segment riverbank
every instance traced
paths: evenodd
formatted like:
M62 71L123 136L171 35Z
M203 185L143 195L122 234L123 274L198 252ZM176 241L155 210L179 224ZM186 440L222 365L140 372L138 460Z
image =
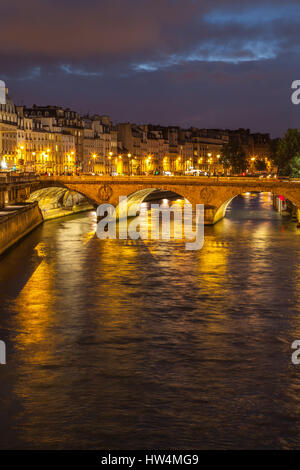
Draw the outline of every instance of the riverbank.
M51 209L47 210L43 209L41 211L43 215L43 219L46 221L55 219L71 215L74 215L82 212L86 212L94 209L94 207L90 204L84 204L86 205L75 206L74 205L72 209L61 208Z
M32 203L23 203L6 206L0 210L0 255L28 234L43 222L43 216L36 202Z
M0 210L0 255L1 255L33 230L45 221L56 219L88 211L93 210L93 206L89 204L78 206L73 206L73 208L68 210L63 208L51 209L47 211L40 209L37 202L26 202L7 206Z

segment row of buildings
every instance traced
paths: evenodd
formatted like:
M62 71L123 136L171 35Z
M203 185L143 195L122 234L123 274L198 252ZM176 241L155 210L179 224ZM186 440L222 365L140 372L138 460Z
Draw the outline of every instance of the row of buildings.
M113 124L108 116L81 116L77 112L55 106L16 106L10 98L4 83L0 81L0 142L0 156L1 168L41 173L61 174L74 173L111 174L182 174L196 169L211 174L223 174L224 170L220 161L222 146L232 139L237 139L246 151L250 169L255 159L264 159L269 166L269 156L270 138L268 134L251 134L249 130L240 129L236 131L192 128L187 129L171 126L147 125L139 125L128 123Z

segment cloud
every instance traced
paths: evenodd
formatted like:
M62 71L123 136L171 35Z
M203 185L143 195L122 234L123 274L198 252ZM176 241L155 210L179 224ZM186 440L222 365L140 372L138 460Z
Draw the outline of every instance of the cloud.
M280 49L279 42L275 40L269 41L258 40L256 41L248 41L236 43L232 41L227 44L222 45L210 42L200 44L194 51L179 55L172 55L161 59L155 62L137 64L133 64L132 68L137 71L146 72L153 72L168 67L191 62L220 62L236 64L243 62L248 62L275 59Z
M217 0L197 2L193 0L158 0L89 0L83 1L57 0L29 0L20 3L19 0L2 0L0 23L0 56L7 57L8 55L16 57L21 69L24 58L30 61L32 67L63 66L66 74L90 75L109 72L117 66L122 73L133 71L152 72L181 63L195 61L219 61L236 63L257 60L274 59L295 43L300 17L300 7L292 2L283 5L274 1L271 6L269 2L243 2L243 9L238 2L230 1L225 3ZM294 24L295 29L286 28L287 24Z
M84 77L100 77L102 76L102 72L89 71L87 70L75 68L68 64L61 64L60 67L63 72L70 75L78 75Z
M298 79L300 5L296 2L288 0L283 5L281 1L249 0L242 2L235 0L87 0L25 0L2 0L0 23L0 79L4 77L17 100L65 104L85 111L90 110L112 114L115 119L148 121L160 116L164 121L215 126L230 125L260 126L278 132L287 125L289 111L292 116L289 97L289 86L293 80ZM238 95L242 108L230 106ZM279 104L278 112L274 113L275 101ZM261 110L259 116L254 119L257 108Z
M234 10L226 9L227 8L213 10L206 14L205 14L203 18L205 22L215 25L223 25L235 23L243 25L247 27L270 24L271 23L279 20L282 22L286 21L300 24L300 6L296 4L290 4L273 6L269 4L264 5L263 3L260 5L252 6L248 5L240 6Z

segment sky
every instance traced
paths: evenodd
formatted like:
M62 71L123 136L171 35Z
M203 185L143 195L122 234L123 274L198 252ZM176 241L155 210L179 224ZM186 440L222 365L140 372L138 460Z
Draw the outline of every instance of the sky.
M290 127L300 127L300 107L291 103L291 83L300 78L300 1L228 0L1 0L0 33L0 79L5 80L15 104L55 105L69 107L82 113L109 114L114 122L129 122L207 128L248 128L256 132L270 132L273 137L281 136Z

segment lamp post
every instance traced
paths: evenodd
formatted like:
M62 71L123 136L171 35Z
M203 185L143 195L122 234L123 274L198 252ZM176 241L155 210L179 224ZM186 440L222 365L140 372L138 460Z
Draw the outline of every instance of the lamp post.
M71 168L73 174L74 173L75 159L75 153L72 149L71 154L71 166L72 164ZM76 173L76 170L75 171Z
M32 153L32 167L34 170L35 173L36 171L36 161L35 156L36 158L36 153L34 150Z
M119 176L119 174L122 175L123 173L123 169L124 171L123 164L123 159L122 155L120 155L118 156L117 165L117 172Z
M208 158L208 166L209 176L211 173L211 166L212 160L211 156L212 158L212 153L209 153L207 154Z
M24 162L23 155L24 145L19 145L21 146L17 149L18 157L18 163L19 167L23 167L24 166Z
M219 163L221 155L219 154L217 154L217 173L219 176Z
M95 173L95 163L97 156L98 155L94 153L92 156L93 160L93 173Z
M131 153L129 153L127 154L128 158L128 166L129 176L133 175L132 174L132 164L131 155L132 157Z
M110 151L108 157L108 163L106 171L107 174L111 174L111 162L113 154L114 153Z
M181 157L179 157L181 156L177 157L176 164L176 172L180 174L181 172L182 167L181 166Z

